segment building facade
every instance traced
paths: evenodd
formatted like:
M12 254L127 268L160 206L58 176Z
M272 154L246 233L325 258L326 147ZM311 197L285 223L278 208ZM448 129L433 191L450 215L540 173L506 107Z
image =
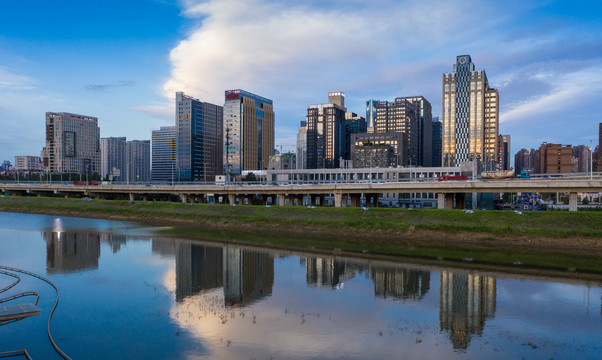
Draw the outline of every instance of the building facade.
M126 161L127 143L125 137L109 137L109 138L100 138L101 152L101 178L103 179L108 178L113 181L124 181L126 174Z
M143 181L146 182L151 180L151 169L150 165L151 151L151 145L149 140L133 140L127 142L126 161L126 174L128 182L139 182Z
M599 123L599 139L597 155L597 166L596 166L598 171L602 171L602 150L601 152L602 146L602 123Z
M375 133L403 133L405 138L404 143L407 162L398 165L407 166L417 166L419 163L419 120L418 122L419 111L414 103L404 98L396 98L394 102L384 101L377 101L376 106Z
M469 55L463 55L457 57L452 74L443 74L443 127L442 156L443 166L455 166L465 161L476 161L497 164L499 155L497 148L499 128L499 95L496 89L490 88L485 71L475 71L475 67Z
M366 103L366 110L367 132L372 134L375 130L376 108L376 103L379 101L375 100L368 100Z
M265 170L268 165L270 156L274 154L275 143L273 102L269 99L239 89L225 91L225 98L223 132L224 142L223 159L224 169L226 173L237 176L241 174L243 170Z
M151 157L152 161L151 176L152 181L163 182L173 182L178 180L175 168L176 166L176 126L164 126L157 130L152 130L151 147Z
M43 172L43 168L42 164L41 157L37 156L15 156L15 163L14 170L20 172L32 172L36 173Z
M432 112L432 107L429 101L422 96L415 96L411 97L404 97L416 106L418 124L417 129L418 144L417 163L420 166L428 167L432 166L432 119L433 121Z
M553 144L543 143L539 149L539 156L538 169L537 173L544 174L568 173L572 172L572 147L569 145L564 146L559 144Z
M98 126L98 118L89 116L62 112L63 113L46 112L46 145L43 151L44 154L43 163L45 170L51 173L75 173L91 175L94 174L100 174L101 170L100 139L100 129Z
M215 176L223 174L223 107L205 102L186 95L182 92L176 92L176 164L179 180L184 181L215 181Z
M367 132L367 124L365 118L356 114L352 112L345 112L345 153L341 157L345 160L351 160L351 144L353 140L352 137L355 134L362 134Z
M381 145L366 143L365 145L355 146L352 156L353 168L371 168L375 167L382 168L393 167L396 163L396 159L393 147L392 145L381 144Z
M511 139L510 135L499 135L498 138L497 150L498 152L498 163L495 169L502 170L510 170L510 143Z
M298 169L297 164L297 157L295 153L284 153L282 154L277 154L272 156L269 161L268 170L281 170L294 169Z
M307 168L307 121L301 121L297 136L296 149L297 159L296 163L297 165L297 169L303 169Z
M431 163L432 167L441 167L442 165L442 124L438 117L434 117L432 125L432 157Z
M345 154L345 144L346 138L345 117L346 109L344 106L344 94L341 92L331 92L329 95L329 104L310 105L307 110L307 169L338 168L340 164L340 160Z
M590 172L590 157L592 156L592 152L589 146L581 145L573 146L572 151L573 162L572 160L573 165L572 172Z
M515 165L515 169L517 173L524 170L529 171L533 171L534 169L535 168L531 166L530 158L531 159L530 153L530 149L524 149L524 148L520 150L515 154L515 159L514 163Z
M384 167L397 167L407 163L407 156L405 142L407 136L403 133L366 133L362 134L353 134L352 139L351 149L353 164L353 168L372 167L377 167L371 164L370 158L365 158L371 154L370 149L375 156L375 152L384 153L378 156L384 157L385 150L376 149L376 146L383 146L384 148L392 150L392 159L382 163ZM366 159L366 163L356 163L357 160Z

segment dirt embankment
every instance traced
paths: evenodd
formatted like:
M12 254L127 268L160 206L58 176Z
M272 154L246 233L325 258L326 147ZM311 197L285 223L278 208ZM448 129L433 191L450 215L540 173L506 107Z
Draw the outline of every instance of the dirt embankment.
M300 237L328 240L335 238L351 242L358 242L376 245L439 248L454 248L458 250L525 252L548 254L561 254L573 256L596 257L602 258L602 239L597 237L583 237L579 236L559 237L513 234L498 234L486 232L432 230L428 229L416 229L413 225L404 231L390 231L386 229L359 229L347 230L314 225L306 226L295 225L285 226L277 222L263 222L259 228L255 223L242 221L234 217L214 221L200 216L194 219L162 213L154 215L123 212L118 214L91 209L84 212L66 209L38 209L16 208L8 206L0 206L0 211L95 218L124 221L133 221L156 226L172 226L183 227L188 230L180 234L190 238L198 237L203 238L204 231L209 229L250 233L261 233L271 236L290 236L292 245Z

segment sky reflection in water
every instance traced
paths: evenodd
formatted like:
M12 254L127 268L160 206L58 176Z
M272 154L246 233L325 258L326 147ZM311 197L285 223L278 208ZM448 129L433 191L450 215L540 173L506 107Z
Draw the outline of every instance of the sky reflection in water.
M288 359L469 358L595 358L601 346L602 322L601 291L599 283L547 279L447 268L291 253L256 248L173 240L152 239L148 228L125 222L0 213L0 264L22 268L47 276L61 289L61 301L52 324L53 337L71 358L222 359L283 358ZM58 359L45 335L47 316L55 298L51 288L37 280L25 278L17 288L2 294L0 298L22 291L40 291L42 315L0 327L0 351L27 348L34 358ZM0 289L11 281L7 276L0 276Z

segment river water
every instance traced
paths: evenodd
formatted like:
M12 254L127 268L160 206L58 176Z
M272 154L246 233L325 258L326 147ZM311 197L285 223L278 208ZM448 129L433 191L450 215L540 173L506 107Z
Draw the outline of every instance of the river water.
M452 268L316 255L249 247L153 237L152 228L131 223L63 217L0 213L0 264L35 272L50 279L60 289L60 302L51 325L53 337L62 350L73 359L481 359L600 359L602 351L602 290L600 282L548 278ZM1 294L0 299L19 292L36 291L40 294L41 315L0 326L0 352L26 348L34 359L60 359L48 340L46 329L49 313L55 301L55 292L48 284L21 274L21 283ZM13 282L13 278L0 273L0 289ZM29 296L9 303L32 302Z

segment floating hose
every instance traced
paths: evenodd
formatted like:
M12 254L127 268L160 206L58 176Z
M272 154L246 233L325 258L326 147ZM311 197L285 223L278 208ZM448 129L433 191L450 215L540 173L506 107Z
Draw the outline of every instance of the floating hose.
M47 331L49 339L56 352L62 357L67 360L71 360L71 358L64 353L58 346L53 339L51 334L50 327L52 318L55 311L58 305L60 296L59 295L59 291L55 284L48 279L37 274L24 270L0 265L0 269L3 269L9 271L21 273L37 278L49 284L55 289L56 293L56 300L48 318ZM28 355L26 350L18 350L23 351L22 355L24 355L30 359L32 358ZM16 283L9 287L9 288L17 284Z

